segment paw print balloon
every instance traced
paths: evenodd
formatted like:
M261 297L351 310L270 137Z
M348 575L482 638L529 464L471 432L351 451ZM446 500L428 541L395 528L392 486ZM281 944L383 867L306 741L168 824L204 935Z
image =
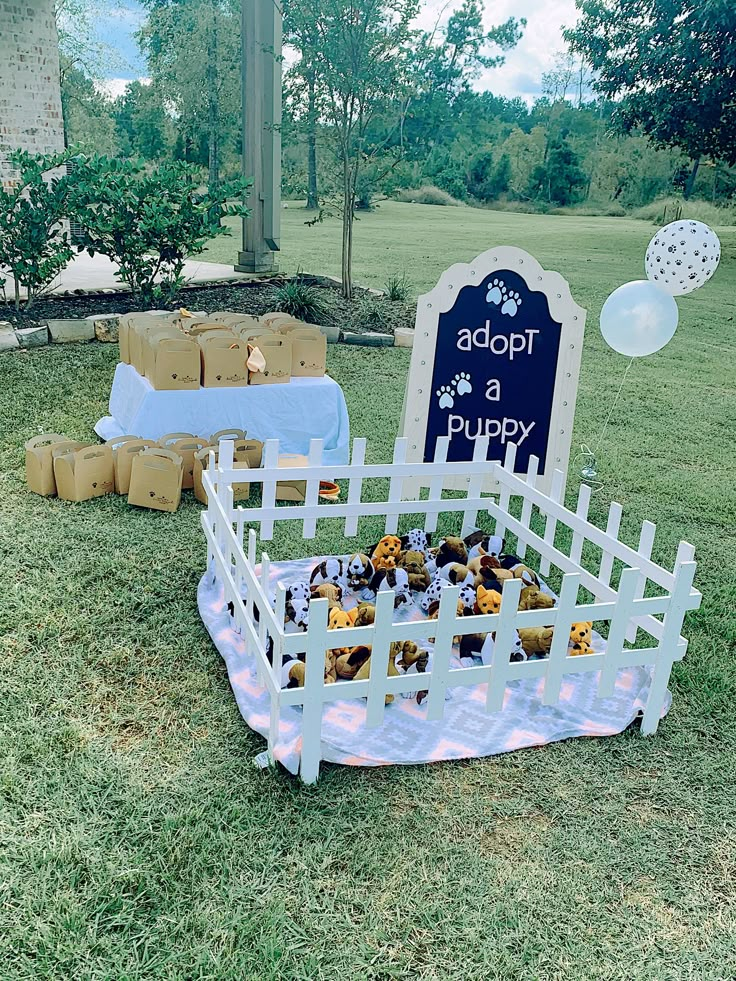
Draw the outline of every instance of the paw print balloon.
M672 296L689 294L705 284L713 275L719 264L721 252L720 242L714 231L703 223L695 220L680 220L669 224L660 230L651 241L647 250L645 264L647 279Z

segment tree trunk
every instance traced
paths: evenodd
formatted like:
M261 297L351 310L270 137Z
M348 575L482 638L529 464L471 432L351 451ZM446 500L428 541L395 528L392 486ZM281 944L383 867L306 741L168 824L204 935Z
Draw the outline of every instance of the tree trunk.
M217 51L218 47L217 28L217 14L214 0L211 9L212 17L211 28L209 33L207 51L207 61L208 129L209 157L208 156L209 188L211 194L216 195L219 189L219 96L217 86Z
M319 207L318 194L317 161L316 148L316 97L314 76L311 72L308 78L308 113L307 122L308 130L307 134L308 154L308 184L306 209L315 210Z
M352 299L352 245L354 190L347 149L343 150L343 224L342 247L342 289L343 295L347 300Z
M693 192L700 164L700 156L693 161L693 166L684 190L684 196L685 200L689 200Z

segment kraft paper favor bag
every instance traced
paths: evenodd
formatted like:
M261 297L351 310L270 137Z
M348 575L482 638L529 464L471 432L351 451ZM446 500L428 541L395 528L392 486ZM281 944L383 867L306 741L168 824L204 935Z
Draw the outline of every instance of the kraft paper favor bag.
M79 502L114 492L114 474L112 448L108 445L85 446L77 451L65 452L62 448L54 453L54 471L58 496L65 500Z
M173 338L159 336L152 339L153 361L152 370L149 380L155 390L198 390L200 386L200 353L197 343L192 339L184 336Z
M53 462L53 451L60 451L69 452L84 447L84 443L70 440L65 436L58 434L43 434L28 440L25 444L25 457L26 481L29 491L44 496L54 496L57 492Z
M216 462L219 458L219 445L209 445L196 452L194 456L194 467L193 480L195 497L202 503L206 505L208 502L202 479L203 471L209 468L209 452L214 452ZM240 441L235 441L233 469L248 471L249 468L247 460L247 453L239 450ZM250 495L250 484L246 482L233 484L233 502L237 503L248 499Z
M218 445L221 440L226 439L236 441L246 439L246 431L235 428L227 428L218 431L212 434L209 440L209 445Z
M277 482L275 495L276 500L296 502L301 503L305 501L306 493L306 480L287 480ZM308 458L302 455L293 454L278 456L278 468L304 467L308 466Z
M246 325L236 329L238 329L239 338L247 343L254 339L264 335L274 336L274 332L270 327ZM257 344L257 340L253 340L252 343Z
M171 318L154 316L141 317L137 316L130 321L131 326L128 333L129 357L129 362L143 377L145 373L143 361L143 346L145 336L150 332L158 333L165 328L173 329Z
M161 440L159 444L181 456L183 463L182 489L186 490L194 488L194 454L209 444L206 439L190 436L182 436L184 437L172 440L168 438L166 444Z
M161 323L161 319L148 314L138 313L130 313L120 318L119 323L119 335L120 357L120 362L131 364L130 351L130 338L136 324L142 325L146 324L155 325Z
M291 376L291 342L289 337L280 335L269 336L264 335L256 338L254 344L249 345L252 349L252 357L258 352L265 358L265 367L261 370L251 372L250 379L250 384L260 384L289 383Z
M130 436L122 436L108 440L107 444L112 448L113 458L114 488L115 493L121 495L128 495L133 458L145 449L157 446L156 441Z
M235 448L239 458L247 462L250 469L259 469L262 464L262 459L264 443L258 440L252 439L245 439L237 442Z
M183 462L181 457L171 450L160 447L153 447L144 450L133 458L128 497L128 503L135 506L169 512L175 512L180 504L183 474Z
M164 325L159 328L147 331L140 338L142 373L153 385L156 374L156 359L158 351L158 342L163 339L185 339L181 331L170 325Z
M233 335L229 337L215 336L201 338L201 353L204 387L240 387L248 384L247 347L245 343Z
M275 329L279 322L284 321L290 321L294 319L292 314L281 311L273 311L260 315L259 320L262 325L274 328Z
M326 366L327 338L317 327L300 327L292 330L288 334L292 348L292 363L291 372L293 377L324 377Z

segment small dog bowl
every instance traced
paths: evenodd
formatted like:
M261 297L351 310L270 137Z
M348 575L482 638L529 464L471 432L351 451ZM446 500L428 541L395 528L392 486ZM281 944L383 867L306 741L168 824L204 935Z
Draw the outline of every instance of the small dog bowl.
M320 481L319 497L326 500L335 500L339 497L340 489L336 483L329 481Z

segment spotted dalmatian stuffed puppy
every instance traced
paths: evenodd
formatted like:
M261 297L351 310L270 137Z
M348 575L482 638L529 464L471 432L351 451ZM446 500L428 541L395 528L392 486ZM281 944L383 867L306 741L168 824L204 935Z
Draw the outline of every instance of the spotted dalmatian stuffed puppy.
M412 597L409 585L408 573L402 568L384 569L377 571L369 587L376 593L389 590L394 591L394 608L399 607L402 603L412 603Z
M404 550L421 552L425 559L428 558L431 545L431 534L419 528L414 528L401 538L402 547Z
M311 595L310 584L305 580L297 580L287 587L286 594L286 600L287 604L296 601L308 602Z
M443 589L451 585L449 581L438 577L433 579L426 591L424 592L419 600L419 605L424 612L428 613L432 605L440 600L441 593Z
M319 563L313 570L310 577L310 586L318 586L324 583L327 583L339 586L343 589L347 588L347 579L345 565L342 559L338 558L328 558Z

